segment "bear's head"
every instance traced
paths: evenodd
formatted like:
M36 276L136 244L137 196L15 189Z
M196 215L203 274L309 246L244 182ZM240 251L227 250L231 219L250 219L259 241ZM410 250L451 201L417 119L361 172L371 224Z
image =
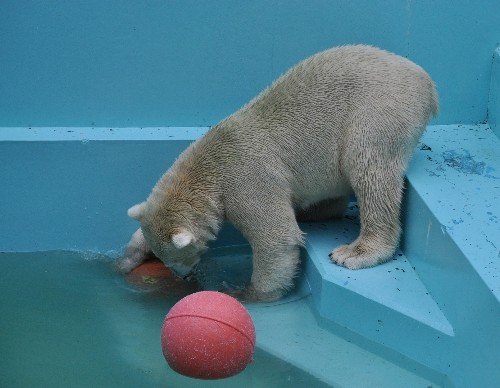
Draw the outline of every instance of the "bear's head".
M156 256L179 277L184 278L188 278L193 272L200 260L201 254L205 252L207 248L205 239L195 237L195 233L193 230L193 225L186 216L167 208L160 208L153 206L148 202L144 202L131 207L128 211L128 216L141 222L141 229L147 245Z

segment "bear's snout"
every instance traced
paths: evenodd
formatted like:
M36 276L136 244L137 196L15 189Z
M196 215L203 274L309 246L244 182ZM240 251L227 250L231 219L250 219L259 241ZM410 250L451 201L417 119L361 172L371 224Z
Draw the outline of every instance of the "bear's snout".
M182 264L174 264L170 266L169 267L176 276L185 280L188 280L193 276L196 265L192 266L193 267Z

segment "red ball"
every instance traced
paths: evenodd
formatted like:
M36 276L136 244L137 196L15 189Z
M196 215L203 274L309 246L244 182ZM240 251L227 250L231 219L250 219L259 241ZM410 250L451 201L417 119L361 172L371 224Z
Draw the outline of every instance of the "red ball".
M242 304L231 296L215 291L202 291L187 296L174 305L167 315L163 323L161 337L162 349L166 360L172 369L185 376L203 379L219 379L229 377L240 373L251 362L256 340L255 329L251 316Z

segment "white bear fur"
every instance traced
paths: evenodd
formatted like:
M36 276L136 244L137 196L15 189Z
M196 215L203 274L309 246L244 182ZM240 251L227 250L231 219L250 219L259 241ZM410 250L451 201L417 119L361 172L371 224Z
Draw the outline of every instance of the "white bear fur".
M329 255L333 263L353 269L369 267L390 260L397 247L401 231L399 217L405 169L416 145L428 122L438 112L438 97L432 80L421 67L404 58L370 46L352 45L330 49L312 56L292 68L243 108L225 119L188 147L157 183L147 201L130 209L128 215L141 221L141 229L135 233L119 266L125 272L140 264L150 248L162 261L181 276L187 275L197 263L208 241L215 238L224 220L230 221L248 239L253 251L253 271L250 285L239 295L243 300L266 301L280 298L292 286L299 264L299 248L305 239L296 220L312 220L342 216L350 193L354 190L360 209L361 230L359 237L351 244L338 247Z

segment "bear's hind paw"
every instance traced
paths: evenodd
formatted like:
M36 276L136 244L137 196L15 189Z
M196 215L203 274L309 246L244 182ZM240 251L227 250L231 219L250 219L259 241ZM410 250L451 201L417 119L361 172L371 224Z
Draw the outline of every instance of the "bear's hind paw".
M393 249L376 249L370 248L361 243L354 242L348 245L342 245L333 250L329 255L331 261L335 264L351 269L359 269L371 267L389 260L392 256L394 251Z

